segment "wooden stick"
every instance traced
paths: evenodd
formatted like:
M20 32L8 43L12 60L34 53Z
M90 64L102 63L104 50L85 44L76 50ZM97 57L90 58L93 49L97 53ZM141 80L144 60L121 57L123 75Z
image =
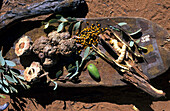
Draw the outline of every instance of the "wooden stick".
M0 17L0 30L19 21L29 18L35 17L40 15L44 15L52 13L69 12L75 10L80 4L86 2L83 0L45 0L44 2L36 3L31 5L27 7L22 9L23 8L17 8L12 10L1 16Z

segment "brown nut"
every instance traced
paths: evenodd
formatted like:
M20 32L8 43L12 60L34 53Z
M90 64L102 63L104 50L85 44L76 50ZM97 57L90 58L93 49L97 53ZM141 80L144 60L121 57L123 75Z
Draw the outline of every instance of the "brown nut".
M76 45L75 40L70 38L71 39L65 40L61 40L58 46L59 52L62 54L60 55L69 56L74 52L75 52L76 48Z
M32 42L30 37L26 36L23 37L16 43L15 48L15 54L18 56L26 55L30 53L31 52L31 48Z

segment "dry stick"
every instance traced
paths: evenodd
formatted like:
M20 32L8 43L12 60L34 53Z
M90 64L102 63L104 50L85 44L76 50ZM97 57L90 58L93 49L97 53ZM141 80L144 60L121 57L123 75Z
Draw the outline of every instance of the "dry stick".
M111 64L116 65L120 68L121 68L126 71L126 74L123 75L124 79L125 80L131 83L137 87L138 88L153 96L154 97L158 98L161 97L165 96L165 93L161 90L159 90L155 88L147 82L147 81L140 77L131 73L130 71L129 73L129 69L125 67L120 67L121 65L119 66L115 61L111 59L98 49L93 45L92 46L94 51L102 57L107 61L110 63L113 63Z
M84 0L45 0L44 2L36 3L24 8L17 8L12 10L1 16L0 17L0 30L15 23L25 19L35 17L40 15L44 15L52 13L57 13L66 12L66 13L74 10L82 3L84 3Z
M140 77L136 75L130 74L132 73L128 72L127 73L123 75L124 79L132 84L138 88L146 92L156 98L163 97L165 96L165 93L161 90L159 90L155 88L147 82L147 81Z

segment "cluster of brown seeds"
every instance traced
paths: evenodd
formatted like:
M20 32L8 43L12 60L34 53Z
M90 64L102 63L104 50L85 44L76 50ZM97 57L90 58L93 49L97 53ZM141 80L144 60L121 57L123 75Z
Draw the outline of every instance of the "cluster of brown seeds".
M93 24L92 23L90 27L88 21L87 24L88 26L82 30L78 33L75 34L79 37L76 37L75 39L77 44L81 44L82 48L81 46L81 49L79 49L78 53L81 53L82 49L86 49L88 46L92 48L91 45L92 47L92 43L95 47L96 46L98 45L99 39L98 35L104 32L107 28L101 28L101 23L100 25L97 21L96 24L98 25Z

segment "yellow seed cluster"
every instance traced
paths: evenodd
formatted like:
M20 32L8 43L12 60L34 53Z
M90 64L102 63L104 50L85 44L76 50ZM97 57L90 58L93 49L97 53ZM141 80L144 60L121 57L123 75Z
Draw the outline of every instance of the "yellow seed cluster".
M98 45L98 41L99 41L98 35L104 32L107 28L101 28L101 23L100 25L97 21L96 24L98 25L93 24L92 23L90 27L88 21L87 24L88 26L82 30L81 31L80 33L76 33L76 36L77 34L78 38L76 38L76 43L81 44L83 47L83 49L87 48L88 46L91 47L92 45L92 44L96 46ZM78 51L81 52L81 50Z

